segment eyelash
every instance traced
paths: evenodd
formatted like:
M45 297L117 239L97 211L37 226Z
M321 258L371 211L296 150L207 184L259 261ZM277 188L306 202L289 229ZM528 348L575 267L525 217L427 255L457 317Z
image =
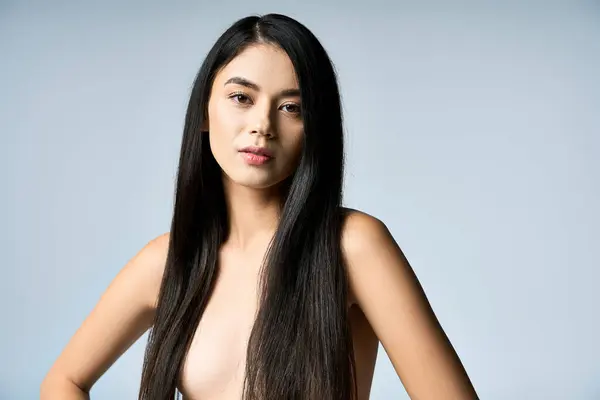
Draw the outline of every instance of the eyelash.
M230 93L229 98L233 100L237 103L241 105L246 105L245 103L241 103L239 100L235 100L236 98L243 97L249 100L250 98L249 96L242 92L235 92L231 94ZM297 107L298 111L288 111L289 113L294 114L300 114L300 112L301 106L297 104L292 103L288 103L281 106L283 107L290 106Z

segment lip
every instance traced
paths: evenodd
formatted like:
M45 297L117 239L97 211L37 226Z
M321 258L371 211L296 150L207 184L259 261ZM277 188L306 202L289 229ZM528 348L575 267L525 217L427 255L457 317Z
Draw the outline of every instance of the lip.
M273 158L273 152L267 148L265 147L252 146L248 146L239 150L239 152L253 154L270 158Z

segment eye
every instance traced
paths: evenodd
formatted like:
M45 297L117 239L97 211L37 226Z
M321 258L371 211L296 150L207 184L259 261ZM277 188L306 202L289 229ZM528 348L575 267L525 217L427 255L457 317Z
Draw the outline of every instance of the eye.
M235 92L237 93L232 93L229 97L229 98L234 100L234 102L241 104L246 104L249 102L250 98L245 93L241 92Z
M285 104L281 107L286 111L293 114L299 114L301 110L301 108L299 105L292 103L287 103L289 104Z

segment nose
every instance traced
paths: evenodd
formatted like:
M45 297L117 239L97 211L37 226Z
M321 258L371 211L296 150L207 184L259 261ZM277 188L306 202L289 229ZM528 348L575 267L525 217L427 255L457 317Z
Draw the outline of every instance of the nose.
M271 111L268 109L265 110L259 111L255 114L255 118L251 126L250 134L253 135L257 134L261 136L264 136L269 139L275 136L272 128L270 116Z

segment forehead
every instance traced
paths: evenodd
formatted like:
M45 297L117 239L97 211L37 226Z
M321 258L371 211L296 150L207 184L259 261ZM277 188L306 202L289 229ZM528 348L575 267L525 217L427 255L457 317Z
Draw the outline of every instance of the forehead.
M284 89L289 89L298 88L298 84L297 79L293 65L287 54L279 48L269 44L251 45L244 50L230 61L216 76L215 82L222 86L225 81L234 76L242 77L257 84L262 90L275 92Z

